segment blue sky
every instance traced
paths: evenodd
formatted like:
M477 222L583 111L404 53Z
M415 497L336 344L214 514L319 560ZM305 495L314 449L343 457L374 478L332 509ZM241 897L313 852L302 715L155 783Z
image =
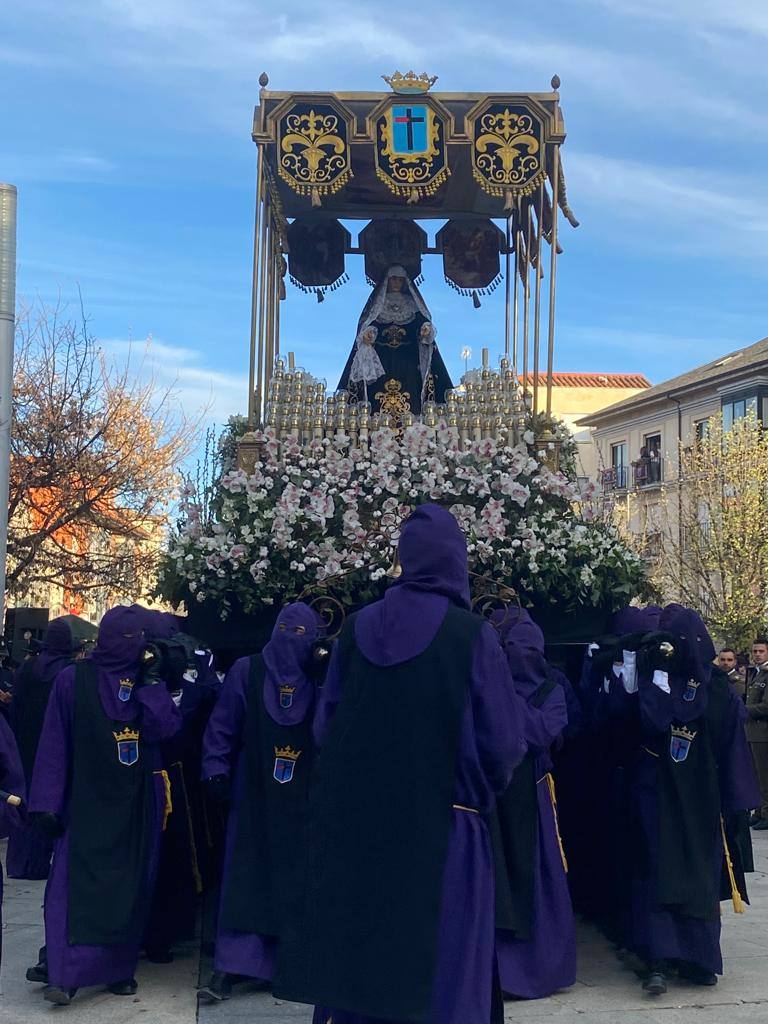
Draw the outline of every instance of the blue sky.
M761 0L570 0L400 4L242 0L5 0L0 48L0 94L3 98L0 178L19 186L19 299L74 300L80 287L93 332L117 353L151 335L150 359L161 384L173 383L191 412L204 406L216 420L245 409L255 153L249 133L260 71L268 71L272 89L377 90L381 73L412 69L440 75L437 91L546 90L553 72L559 74L568 135L564 156L570 203L583 226L562 228L565 253L559 265L557 367L566 370L640 371L656 381L768 335L768 3ZM290 287L283 314L284 346L296 349L299 362L334 384L352 340L356 320L367 292L360 267L352 263L352 282L321 304ZM462 344L499 351L504 342L500 292L479 311L444 285L438 257L426 262L424 292L438 327L438 341L450 367L458 372Z

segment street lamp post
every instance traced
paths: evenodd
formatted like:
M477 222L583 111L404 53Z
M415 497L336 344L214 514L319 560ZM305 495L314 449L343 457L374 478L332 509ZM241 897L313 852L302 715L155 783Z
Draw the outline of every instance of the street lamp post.
M17 193L14 185L0 183L0 635L4 631L9 487L10 465L10 443L12 419L13 368L14 352L16 262L16 213Z
M461 358L464 359L465 365L465 374L468 373L468 362L472 355L472 349L467 346L462 348L461 354Z

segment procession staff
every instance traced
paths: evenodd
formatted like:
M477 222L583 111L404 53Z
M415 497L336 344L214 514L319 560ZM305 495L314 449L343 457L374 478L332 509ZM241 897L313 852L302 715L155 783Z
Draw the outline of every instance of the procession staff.
M21 810L25 797L25 780L20 757L14 736L4 717L0 715L0 839L13 835L22 825ZM2 959L2 931L3 871L0 863L0 962Z
M313 647L319 632L319 618L311 608L301 602L287 605L278 616L272 635L261 655L239 659L230 670L205 733L202 772L210 792L221 800L232 799L227 835L218 930L212 979L199 993L201 1001L213 1002L230 997L234 975L271 981L280 937L296 925L306 853L305 835L308 788L314 753L311 725L315 704L315 685L310 673Z
M57 839L45 897L45 928L49 985L43 996L50 1002L67 1006L78 987L106 985L113 994L132 995L138 987L133 977L149 908L159 836L167 809L167 777L160 769L158 744L178 731L182 719L163 682L141 666L146 643L140 610L117 606L103 617L93 655L58 674L50 697L34 769L30 805L40 827Z
M43 641L41 653L37 657L24 661L15 674L14 696L11 708L11 721L22 761L27 789L31 786L33 769L45 715L53 683L59 672L73 662L77 646L66 618L62 617L52 620L48 625ZM7 854L7 869L9 877L32 880L47 879L54 842L35 828L27 825L13 832L9 839Z
M576 983L576 940L574 916L567 881L567 866L559 831L550 750L568 724L566 694L545 661L544 635L524 609L499 616L498 626L505 654L523 710L527 754L497 805L497 929L496 946L501 987L505 994L531 999L544 997Z
M434 505L417 507L402 528L398 551L403 574L382 600L363 609L346 622L319 699L314 733L320 745L310 807L310 856L306 906L301 932L283 945L273 992L277 997L316 1003L316 1021L344 1024L358 1016L446 1024L488 1024L491 1015L494 960L494 887L492 853L485 818L525 752L522 718L508 668L493 627L470 612L466 540L451 513Z

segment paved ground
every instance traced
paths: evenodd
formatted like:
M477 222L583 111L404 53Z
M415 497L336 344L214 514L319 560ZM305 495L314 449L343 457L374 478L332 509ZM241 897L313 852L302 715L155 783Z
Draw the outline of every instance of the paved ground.
M571 989L547 1000L507 1003L507 1021L535 1024L759 1024L768 1020L768 833L755 834L757 871L750 883L753 905L745 915L735 916L729 904L724 905L725 976L714 990L671 985L667 997L653 1000L643 994L632 973L621 967L603 939L587 927L581 927L578 983ZM39 996L40 989L23 981L25 967L33 962L42 939L41 914L42 883L7 882L4 914L2 981L5 993L0 997L0 1024L24 1024L51 1019L50 1013L69 1015L74 1024L246 1024L306 1024L312 1016L306 1007L278 1002L265 993L241 992L226 1004L196 1010L195 991L200 963L196 951L190 947L170 967L141 963L138 974L140 989L134 998L119 998L93 990L81 993L69 1011L50 1007ZM203 961L202 970L205 976L209 966Z

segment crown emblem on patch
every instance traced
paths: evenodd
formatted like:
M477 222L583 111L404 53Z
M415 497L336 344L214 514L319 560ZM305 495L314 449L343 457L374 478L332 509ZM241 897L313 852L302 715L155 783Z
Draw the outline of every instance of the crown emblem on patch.
M289 760L294 762L297 761L301 754L301 751L294 751L290 745L285 747L275 747L275 757Z
M140 733L138 730L132 729L127 726L120 732L113 732L113 736L118 743L126 741L137 741L140 737Z
M672 735L683 740L687 740L689 743L693 741L697 734L696 732L688 729L684 726L672 726Z
M434 84L437 80L439 76L430 76L425 72L417 76L415 72L411 70L404 75L398 70L392 76L383 75L381 76L390 86L395 93L408 94L413 94L426 93Z

